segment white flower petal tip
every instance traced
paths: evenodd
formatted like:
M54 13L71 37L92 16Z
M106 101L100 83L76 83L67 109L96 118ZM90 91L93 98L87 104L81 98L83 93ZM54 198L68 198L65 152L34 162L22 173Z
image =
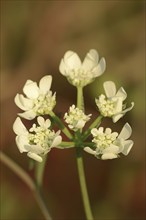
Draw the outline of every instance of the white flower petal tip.
M21 117L17 117L13 124L13 132L14 130L15 134L20 135L27 134L28 132L26 128L23 124L20 118Z
M60 63L59 67L59 71L60 71L62 75L66 76L69 82L73 85L77 87L79 87L77 86L83 87L94 81L96 77L100 76L105 71L106 65L105 60L103 57L99 62L99 56L97 51L93 49L91 49L87 54L83 62L82 63L79 57L75 52L71 51L67 51L64 56Z
M112 153L106 153L102 155L101 159L103 160L114 159L118 157L116 154Z
M50 119L44 120L44 118L40 116L37 119L38 125L34 124L32 126L28 131L23 124L20 118L18 116L16 119L13 126L13 129L17 136L16 137L16 143L20 153L27 152L28 157L29 157L39 162L42 162L42 157L50 151L52 147L56 147L62 142L62 138L60 135L60 131L57 131L56 134L54 130L47 129L50 127L51 123Z
M100 158L104 160L118 158L120 153L125 154L123 155L128 155L133 145L133 141L131 140L126 140L131 136L132 130L129 124L127 122L122 129L119 135L118 134L117 132L111 132L113 131L109 128L106 128L104 132L103 127L97 128L93 128L91 131L92 136L93 134L93 138L92 142L94 143L95 151L94 151L88 147L84 148L85 151L96 156L98 158Z
M96 151L92 150L90 147L86 147L85 146L84 151L95 156L96 155Z
M47 75L40 79L39 86L38 86L36 82L34 82L31 80L27 80L23 88L23 91L26 96L25 98L23 95L19 94L16 95L14 100L16 105L25 112L19 114L20 117L30 120L34 119L36 116L41 115L45 115L50 113L53 109L56 104L56 94L53 94L52 96L52 92L50 89L52 82L52 77L51 75Z
M38 162L42 162L43 161L42 157L34 153L28 152L27 156L34 160Z
M90 120L91 114L87 115L81 110L80 109L75 107L75 105L72 105L69 109L68 113L65 113L64 117L65 121L68 125L68 126L71 130L76 131L83 128L84 127L86 122Z
M98 99L95 99L96 104L102 116L107 117L113 118L112 119L114 123L116 122L126 114L126 112L130 111L134 106L134 102L132 102L130 107L126 109L125 108L125 104L122 102L126 99L127 95L127 94L123 87L121 87L116 93L116 87L114 82L110 81L105 81L103 85L105 92L106 96L102 94L103 95L100 95Z

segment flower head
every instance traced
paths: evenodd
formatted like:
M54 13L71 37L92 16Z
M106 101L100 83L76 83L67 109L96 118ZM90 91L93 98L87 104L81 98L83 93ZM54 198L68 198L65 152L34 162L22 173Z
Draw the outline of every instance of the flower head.
M99 96L99 99L95 99L96 104L99 109L100 113L105 117L112 117L112 119L114 123L118 121L120 118L124 116L126 112L130 111L133 107L134 106L134 102L132 102L130 107L126 109L126 105L122 102L126 99L127 95L127 94L123 87L121 87L116 93L116 87L114 82L110 81L105 81L103 87L104 85L104 88L107 98L103 94Z
M113 159L118 157L120 153L125 154L123 155L128 155L133 145L133 141L131 140L126 140L131 136L132 130L129 124L127 123L126 123L123 128L119 135L118 134L117 132L111 132L113 131L109 128L105 128L105 133L103 127L97 128L93 128L91 131L92 136L93 134L93 139L92 141L95 145L95 150L92 149L88 147L85 147L84 150L89 153L92 154L98 158L100 158L104 160L109 159Z
M76 131L83 128L85 124L89 119L90 121L90 118L91 114L87 115L85 115L83 111L78 108L75 107L75 105L73 105L69 108L69 112L67 113L65 113L64 118L66 122L67 123L69 128L74 131Z
M26 112L22 113L19 113L18 115L24 118L29 120L33 119L37 116L40 115L44 115L49 114L49 113L54 107L56 103L56 94L52 95L52 91L50 91L50 89L52 81L52 76L50 75L45 75L40 81L38 86L36 82L34 82L31 80L27 80L23 88L23 91L26 96L25 98L22 94L17 94L15 97L15 102L18 107L24 111Z
M23 152L27 152L27 155L31 158L39 162L42 162L42 156L46 154L50 151L52 147L56 147L61 143L62 139L63 138L59 135L60 133L60 131L59 131L55 133L55 131L49 129L50 125L51 125L51 121L48 119L45 121L43 117L39 116L38 118L37 116L38 127L35 123L29 130L29 132L26 128L19 117L17 117L13 125L13 129L17 136L16 137L16 143L20 152L23 153Z
M71 51L67 51L64 56L60 63L59 69L62 75L66 76L69 82L73 85L77 87L83 87L95 80L95 78L101 75L105 71L106 65L105 60L103 57L99 62L99 57L98 53L95 49L91 49L87 54L83 62L83 64L81 61L79 57L75 52Z

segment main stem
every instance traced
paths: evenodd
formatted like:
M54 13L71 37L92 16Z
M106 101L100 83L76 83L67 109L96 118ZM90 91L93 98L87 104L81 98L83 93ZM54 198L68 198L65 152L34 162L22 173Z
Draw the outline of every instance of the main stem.
M81 192L84 208L87 220L93 220L93 217L90 205L88 193L87 188L85 176L83 160L82 155L82 149L78 146L76 146L76 152L77 166L79 179ZM77 90L77 107L82 110L84 111L84 102L83 93L83 89L82 87L78 87Z
M25 169L23 169L11 159L2 152L0 152L0 160L18 176L23 180L33 193L40 208L46 220L52 220L52 219L49 212L45 202L40 191L36 185L35 184L31 177L23 170Z
M82 149L80 148L76 148L77 156L77 166L79 178L80 186L83 202L85 212L87 220L93 220L93 217L90 205L88 194L86 183L84 168L83 160L82 155Z

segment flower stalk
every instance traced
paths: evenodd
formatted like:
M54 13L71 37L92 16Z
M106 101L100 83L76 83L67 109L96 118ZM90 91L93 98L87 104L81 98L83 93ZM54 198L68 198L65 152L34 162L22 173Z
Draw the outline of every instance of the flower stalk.
M76 154L77 166L79 179L81 192L84 208L84 209L86 216L87 220L93 220L93 217L90 204L87 188L85 176L84 167L83 161L82 152L81 146L76 146ZM78 87L77 90L77 107L82 110L83 110L84 106L83 89L84 88Z

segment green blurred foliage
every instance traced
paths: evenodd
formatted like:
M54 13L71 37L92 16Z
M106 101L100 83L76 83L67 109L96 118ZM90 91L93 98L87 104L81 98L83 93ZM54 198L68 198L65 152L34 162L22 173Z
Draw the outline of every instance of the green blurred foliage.
M74 87L68 84L67 80L60 74L58 69L59 63L62 57L67 50L74 50L83 58L90 48L94 48L99 51L99 55L105 57L107 64L106 72L91 85L87 86L84 90L85 98L85 104L87 113L92 113L94 118L97 116L94 100L103 90L102 84L106 80L114 80L118 87L123 86L128 93L127 106L132 100L136 103L134 109L130 112L117 123L113 125L110 119L104 120L103 126L110 126L115 130L120 131L125 122L129 122L133 129L132 139L135 143L133 148L129 155L113 161L100 161L84 153L84 159L88 186L91 203L95 219L108 220L145 220L145 214L145 129L145 48L144 1L138 0L124 1L68 1L2 0L1 3L1 144L3 151L16 161L28 171L28 158L24 155L20 154L15 144L15 136L12 130L12 125L16 117L18 110L13 101L15 94L22 91L22 87L28 78L36 81L46 74L53 74L53 80L52 90L57 92L57 105L55 111L61 115L67 110L70 105L76 102L76 92ZM54 150L49 153L44 180L44 189L46 198L54 220L85 220L80 192L78 178L76 168L75 153L74 149L64 151ZM43 217L33 197L21 180L9 171L6 167L2 166L1 179L1 219L4 220L34 220L41 220Z

